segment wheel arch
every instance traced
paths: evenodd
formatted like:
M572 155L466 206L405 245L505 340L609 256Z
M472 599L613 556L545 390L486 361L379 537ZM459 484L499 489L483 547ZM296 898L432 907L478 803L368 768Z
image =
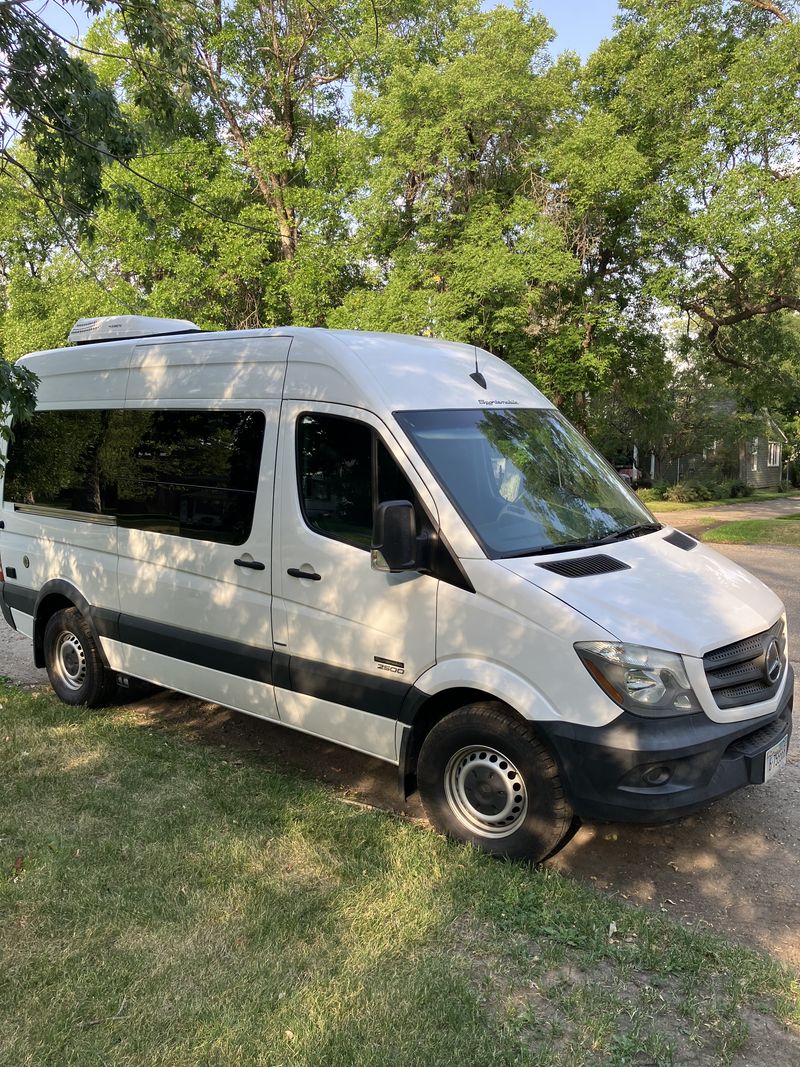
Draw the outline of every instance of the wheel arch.
M401 793L405 798L415 791L417 758L425 738L432 728L449 713L472 703L491 702L503 704L509 716L535 727L536 721L558 720L560 717L545 696L524 677L502 664L465 657L454 657L437 663L417 680L401 712L402 733L399 742L399 777Z
M53 579L45 584L39 592L34 609L33 640L33 655L35 667L45 668L44 645L44 632L50 618L58 611L73 607L78 610L90 628L104 666L109 667L102 645L97 625L97 615L84 595L70 582L64 579Z
M433 728L450 713L471 704L489 702L503 705L509 717L522 722L529 722L518 710L492 692L466 686L457 686L441 690L435 694L418 696L411 721L403 724L403 731L400 745L399 778L401 793L404 799L416 791L416 773L418 757L425 739Z

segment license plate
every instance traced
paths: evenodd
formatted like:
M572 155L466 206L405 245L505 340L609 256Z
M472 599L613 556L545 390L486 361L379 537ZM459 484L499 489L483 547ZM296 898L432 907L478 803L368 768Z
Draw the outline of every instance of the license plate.
M788 747L788 735L767 751L765 755L765 764L764 781L766 782L776 775L785 765L787 761Z

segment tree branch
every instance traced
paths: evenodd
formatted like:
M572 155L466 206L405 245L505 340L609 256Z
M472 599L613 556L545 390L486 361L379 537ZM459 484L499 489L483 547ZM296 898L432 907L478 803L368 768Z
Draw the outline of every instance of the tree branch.
M747 0L750 6L758 10L761 10L772 15L781 22L788 25L791 21L790 16L786 14L775 0Z

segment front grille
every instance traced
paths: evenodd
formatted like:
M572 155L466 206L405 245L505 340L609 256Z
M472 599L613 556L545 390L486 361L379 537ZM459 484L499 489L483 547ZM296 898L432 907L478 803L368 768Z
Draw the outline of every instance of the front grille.
M717 706L721 709L767 701L778 693L786 667L784 623L780 620L768 630L707 653L703 660L707 680ZM777 646L780 663L780 670L775 681L770 681L767 672L767 655L774 640Z

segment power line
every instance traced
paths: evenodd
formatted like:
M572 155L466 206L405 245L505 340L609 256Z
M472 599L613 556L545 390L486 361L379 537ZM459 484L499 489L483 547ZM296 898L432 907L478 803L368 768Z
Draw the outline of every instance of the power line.
M93 268L82 254L56 214L51 205L50 199L36 181L34 177L27 168L14 158L6 156L6 160L23 172L36 190L37 195L46 208L62 237L66 242L72 253L88 272L93 281L121 307L129 313L134 314L139 313L102 281ZM24 189L26 187L17 182L13 182L19 187Z
M202 213L225 224L280 240L281 235L278 230L270 230L226 217L200 204L194 199L143 174L132 167L123 159L105 148L87 141L65 126L59 127L40 115L36 119L53 132L71 140L107 159L114 162L140 180L186 203ZM26 109L6 92L7 99L23 114Z
M56 122L49 121L41 114L29 120L41 123L58 136L69 139L108 160L116 163L134 177L187 204L209 217L228 225L266 236L280 241L283 235L278 230L271 230L224 216L198 203L195 199L167 186L135 169L130 163L103 146L91 142L79 136L53 108L49 100L36 83L33 71L22 71L17 68L16 72L28 76L30 89L43 101L44 107L54 118ZM362 69L362 60L354 48L350 39L343 34L331 19L310 0L306 0L307 4L346 46L351 53L357 65ZM22 1L19 6L23 7L26 13L61 42L67 40L49 26ZM375 24L375 49L379 44L379 21L375 0L370 0ZM129 11L144 10L143 5L127 4L122 0L117 4L124 19L126 6ZM6 97L22 115L29 110L6 91ZM125 57L84 48L82 50L96 55L128 61ZM203 9L191 0L183 0L187 5L198 11Z

